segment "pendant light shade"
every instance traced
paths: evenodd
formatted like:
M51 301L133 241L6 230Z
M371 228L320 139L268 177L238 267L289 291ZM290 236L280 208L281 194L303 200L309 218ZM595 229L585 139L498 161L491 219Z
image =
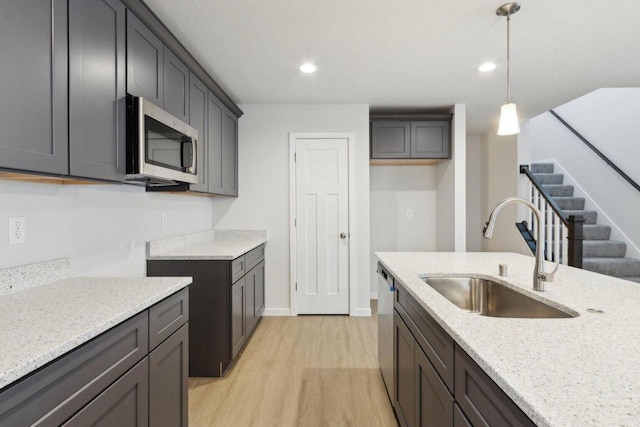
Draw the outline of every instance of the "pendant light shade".
M501 114L498 132L498 135L509 135L518 134L520 131L516 107L515 103L512 103L510 97L510 19L511 15L519 11L520 7L520 3L508 3L501 6L496 10L496 14L500 16L506 16L507 20L507 61L506 65L507 71L506 87L507 91L507 98L506 103L501 106Z
M520 131L517 113L516 108L516 104L512 103L504 103L501 108L501 113L499 127L497 134L500 135L509 135L518 134Z

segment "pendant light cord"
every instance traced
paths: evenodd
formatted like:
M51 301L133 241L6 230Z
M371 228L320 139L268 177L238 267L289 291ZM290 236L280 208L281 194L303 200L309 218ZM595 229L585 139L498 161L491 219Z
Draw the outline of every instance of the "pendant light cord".
M507 103L510 103L510 13L508 13L507 16L507 71Z

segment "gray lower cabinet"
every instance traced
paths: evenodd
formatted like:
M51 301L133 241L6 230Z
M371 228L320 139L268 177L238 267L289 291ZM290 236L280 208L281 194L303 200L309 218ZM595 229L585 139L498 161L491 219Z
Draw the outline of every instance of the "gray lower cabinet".
M2 134L0 141L0 168L64 175L68 174L68 59L67 55L68 35L68 12L66 0L24 0L0 2L0 59L0 127Z
M371 159L416 159L447 159L451 157L451 118L444 119L442 115L437 115L438 119L422 120L371 120Z
M125 181L126 136L125 132L126 62L126 8L120 0L69 0L69 173L74 176L113 181Z
M156 427L188 427L188 325L184 325L149 354L149 413L150 425Z
M136 427L149 425L149 377L148 373L149 367L149 357L145 358L124 375L64 424L65 427L111 427L115 426L122 427Z
M535 425L522 411L458 345L447 335L431 317L397 281L394 306L394 372L396 391L396 398L392 405L402 427L426 426L439 427L453 426L458 427L479 426L523 426L530 427ZM447 382L454 378L453 385Z
M265 244L260 246L233 260L147 260L147 276L191 276L193 280L189 293L189 375L195 377L220 377L224 375L248 341L255 330L265 309Z
M57 426L61 425L78 426L165 426L187 426L187 379L188 313L175 307L188 307L188 289L184 289L118 325L24 378L0 391L0 427L35 425ZM178 329L165 339L150 353L152 337L164 337L165 331L172 331ZM163 420L171 420L169 424L156 420L156 411L161 414Z
M208 89L192 72L189 79L189 101L190 105L189 112L189 124L198 131L198 142L197 172L199 180L198 184L190 184L190 191L208 193L208 187L209 177L207 156L208 156L207 118Z

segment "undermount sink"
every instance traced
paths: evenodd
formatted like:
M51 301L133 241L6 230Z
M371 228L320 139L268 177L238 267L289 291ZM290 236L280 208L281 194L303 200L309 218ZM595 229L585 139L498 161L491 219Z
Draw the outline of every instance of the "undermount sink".
M465 310L487 316L509 318L567 318L576 317L529 297L491 280L476 278L432 278L426 277L422 280L455 305Z

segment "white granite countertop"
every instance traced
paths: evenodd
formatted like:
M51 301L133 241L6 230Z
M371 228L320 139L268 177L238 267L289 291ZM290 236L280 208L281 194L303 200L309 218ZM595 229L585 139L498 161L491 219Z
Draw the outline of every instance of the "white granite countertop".
M232 260L261 245L267 241L267 230L208 230L202 232L153 241L147 243L147 260Z
M381 261L448 333L538 426L640 426L640 284L630 282L562 265L545 293L531 290L534 258L511 253L418 253L382 252L376 254ZM522 319L494 318L470 313L457 307L424 282L420 276L457 276L490 278L579 317L563 319ZM498 278L498 263L509 264L510 277ZM587 312L589 308L603 310L602 314Z
M49 283L0 295L0 389L115 326L190 284L193 280L188 277L171 277L167 278L68 278Z

